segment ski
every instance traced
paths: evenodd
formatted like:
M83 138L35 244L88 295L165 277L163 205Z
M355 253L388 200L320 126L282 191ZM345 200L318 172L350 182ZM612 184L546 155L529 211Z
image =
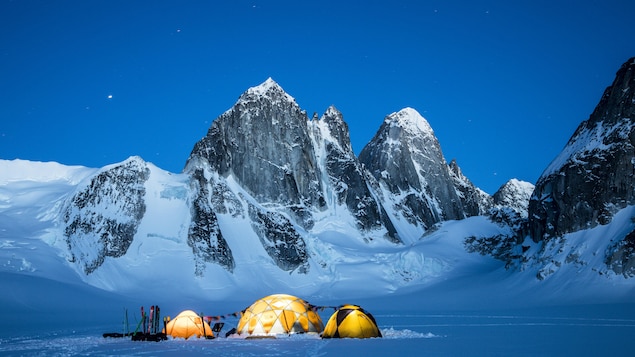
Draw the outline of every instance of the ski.
M141 308L142 329L142 333L145 333L146 329L146 317L143 306Z
M150 333L152 333L154 313L154 306L153 304L150 308L149 318L148 323L148 328L147 332Z
M157 334L161 332L160 327L160 309L158 305L155 305L155 312L154 329L154 333L158 333Z

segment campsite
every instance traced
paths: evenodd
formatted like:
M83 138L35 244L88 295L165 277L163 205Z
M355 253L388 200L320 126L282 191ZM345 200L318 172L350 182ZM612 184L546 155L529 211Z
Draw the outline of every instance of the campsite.
M372 315L358 306L349 304L338 307L332 306L314 306L299 298L288 294L273 294L258 300L243 311L224 315L210 316L200 315L191 310L184 310L173 318L160 316L160 309L158 305L151 305L149 315L144 312L144 307L141 307L140 319L134 331L130 331L128 311L125 312L122 332L108 332L103 334L104 338L129 338L133 341L151 341L158 342L171 338L187 340L191 338L212 339L218 337L225 322L217 322L230 317L239 317L238 325L225 334L225 337L245 338L246 339L277 338L299 334L307 334L327 338L362 338L381 337L381 334ZM328 321L326 329L317 311L331 308L335 311ZM212 326L211 321L217 321Z
M394 302L402 311L385 298L363 301L363 306L373 313L382 332L382 338L357 339L353 338L323 339L313 334L280 335L277 339L249 339L237 337L225 337L225 332L238 325L239 317L228 316L223 319L225 326L218 337L213 339L197 338L169 338L160 342L148 342L132 341L128 338L103 338L101 332L121 329L122 309L114 300L103 308L104 312L93 310L84 316L65 317L52 311L40 320L31 315L29 320L8 335L0 338L0 354L10 356L33 355L60 356L78 355L105 356L119 355L138 356L199 356L203 355L224 356L239 356L284 355L289 356L352 355L383 356L398 353L405 356L456 356L460 355L479 356L506 355L525 356L548 355L617 355L624 352L630 344L635 326L635 309L630 305L590 305L517 308L513 309L461 310L447 311L426 309L413 295ZM178 313L176 304L161 309L172 314ZM31 321L41 321L41 330L33 330ZM333 311L319 311L325 322ZM218 310L228 312L231 307L214 304ZM56 315L58 323L50 325L52 314ZM131 323L136 319L131 313Z

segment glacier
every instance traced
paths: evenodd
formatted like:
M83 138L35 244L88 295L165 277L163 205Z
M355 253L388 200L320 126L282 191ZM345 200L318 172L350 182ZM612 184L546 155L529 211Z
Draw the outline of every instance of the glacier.
M0 274L6 293L0 296L0 313L7 321L0 344L2 354L146 354L201 354L212 345L174 341L152 348L94 337L99 330L121 325L121 308L158 302L170 315L187 308L214 314L237 312L261 296L277 293L295 294L317 305L361 304L377 317L386 338L380 341L326 343L310 337L291 338L268 345L218 338L215 354L262 354L262 347L274 354L338 354L351 350L371 355L398 351L404 354L540 355L623 353L629 351L628 341L635 329L635 290L628 253L634 229L635 206L625 201L610 207L599 223L539 239L528 234L539 224L535 203L552 204L548 192L540 194L532 184L512 179L491 196L474 186L453 159L448 165L430 125L412 107L390 114L358 159L353 152L343 114L330 106L321 117L311 117L271 78L242 94L234 106L214 121L206 136L196 143L182 173L170 173L137 156L99 169L20 160L0 160ZM538 184L557 178L558 167L590 153L630 145L603 145L602 132L617 140L625 139L631 121L622 118L614 130L597 130L591 138L580 128L561 155L547 169ZM612 93L609 87L601 104L613 103ZM541 344L526 344L526 338L542 340ZM34 320L41 329L32 339ZM632 73L626 63L618 74Z
M567 236L572 246L558 257L563 261L574 252L583 265L563 265L543 281L536 280L537 268L518 272L505 269L502 261L466 251L461 238L470 235L490 235L501 228L483 216L444 222L416 242L403 247L386 241L366 242L342 239L351 227L329 224L315 225L320 234L307 240L316 267L328 260L329 265L306 275L282 273L260 248L237 245L236 261L243 261L232 274L219 267L214 272L214 283L207 283L193 274L191 250L186 249L187 214L184 175L166 172L148 163L150 175L146 184L149 212L156 219L142 223L137 234L141 239L123 257L125 264L107 262L92 275L80 274L68 260L62 242L54 235L56 212L64 198L100 170L46 163L0 160L0 166L11 169L0 174L0 274L5 292L0 297L0 316L4 316L0 349L2 355L177 355L262 355L338 355L343 353L427 355L503 355L623 354L630 352L630 337L635 330L634 286L630 280L609 271L601 275L592 271L603 266L596 253L603 246L583 244L594 236L620 235L618 231L632 225L633 206L621 211L610 224ZM187 307L213 315L242 310L258 298L274 292L287 292L304 298L314 304L358 303L374 314L385 338L364 341L346 340L323 341L309 336L294 336L273 341L250 341L221 337L214 340L170 340L159 343L132 342L126 339L103 339L100 333L120 330L124 307L129 309L132 323L139 317L136 306L159 303L165 313L173 316ZM220 221L228 226L239 237L248 225ZM238 322L227 318L225 331ZM46 166L47 175L37 169Z

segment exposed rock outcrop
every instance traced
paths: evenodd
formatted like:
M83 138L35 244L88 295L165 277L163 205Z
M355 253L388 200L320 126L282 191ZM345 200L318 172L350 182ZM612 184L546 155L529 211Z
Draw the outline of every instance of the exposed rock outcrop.
M81 188L67 201L62 214L62 221L65 226L64 233L70 257L69 261L76 263L88 275L101 266L107 257L119 257L125 254L133 239L146 210L144 197L145 193L144 183L148 179L150 172L144 161L137 157L133 157L118 165L106 168L92 178L86 186Z

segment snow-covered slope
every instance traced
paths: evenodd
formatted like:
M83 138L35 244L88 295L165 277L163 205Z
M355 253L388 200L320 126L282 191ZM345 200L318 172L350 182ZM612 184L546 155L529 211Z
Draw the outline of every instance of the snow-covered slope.
M337 220L318 220L313 231L304 234L309 270L302 274L283 270L272 260L254 232L248 215L218 214L218 220L233 254L236 264L232 273L217 264L205 264L205 275L195 275L197 263L192 249L187 243L190 217L187 175L168 173L137 157L101 170L57 166L67 179L80 184L70 185L68 180L39 181L35 178L13 181L2 186L2 204L0 208L1 273L34 276L50 280L76 284L82 281L96 287L126 295L194 298L203 294L211 300L221 300L236 294L255 296L269 292L289 291L301 295L317 296L323 298L368 297L430 289L469 277L488 280L500 275L509 276L508 282L518 279L527 281L527 288L536 289L536 274L543 276L544 271L529 266L522 272L504 270L504 263L491 257L468 252L465 248L466 237L490 237L508 233L508 227L498 224L483 216L441 223L420 239L408 245L397 245L383 240L368 242L348 238L357 234L354 223ZM74 192L80 191L102 172L131 163L142 164L149 172L145 185L146 212L138 225L135 236L125 253L118 257L105 257L100 267L87 275L71 258L80 254L78 246L69 251L64 233L59 229L59 213ZM585 243L595 236L617 235L634 224L628 218L633 213L630 207L609 225L576 235L568 251L560 252L562 262L576 257L577 269L568 269L554 280L567 280L586 296L623 298L633 292L633 283L622 276L609 273L595 253L605 247L597 242L592 247ZM12 171L27 166L26 172L42 164L36 163L3 161L3 165ZM478 294L478 287L466 287L473 294ZM98 212L106 212L109 208L102 207ZM551 267L559 266L558 261L553 261ZM596 285L586 285L589 278ZM526 289L519 286L518 294Z
M461 185L460 189L454 185L469 182L460 173L455 162L456 171L451 171L442 153L440 145L429 124L414 108L405 108L387 116L375 136L361 151L360 160L376 179L382 188L389 209L393 210L395 219L407 222L407 225L418 227L419 232L425 231L440 221L460 219L478 214L482 211L479 206L481 200L477 198L476 188L467 184Z
M50 234L56 230L55 221L65 199L79 183L96 172L98 170L76 166L66 166L56 163L33 162L21 160L0 160L0 263L3 271L32 275L64 281L78 281L78 277L60 255L65 253L52 247L55 243ZM57 266L52 272L46 268L52 265Z
M205 137L195 144L184 171L191 179L191 205L192 219L187 240L195 250L198 276L204 276L207 264L217 264L232 272L240 262L235 256L239 247L247 242L253 250L265 252L264 260L272 260L281 271L294 274L307 274L325 263L311 263L308 249L311 237L320 234L325 227L336 226L345 231L341 239L366 241L383 240L398 243L400 239L377 198L370 189L370 177L364 172L352 151L347 127L340 112L331 106L320 119L310 120L293 99L274 80L269 79L260 85L249 89L241 95L235 105L215 120ZM236 238L232 225L242 221L241 239Z
M0 161L0 249L1 272L10 276L31 276L66 283L79 283L126 295L200 297L201 293L215 301L235 295L252 296L281 291L328 298L380 296L426 290L473 280L497 286L498 291L507 291L507 284L514 287L514 295L525 296L542 281L544 287L564 278L587 296L624 298L633 291L633 284L622 271L630 269L630 240L619 238L634 228L628 219L633 206L628 203L616 211L620 217L599 228L544 244L524 239L527 228L527 202L534 185L510 179L492 198L473 185L454 161L447 165L430 125L411 107L389 115L373 140L363 150L359 161L352 151L347 126L337 108L329 107L322 117L310 118L278 84L270 79L242 94L234 106L214 121L206 136L195 144L182 174L169 173L138 157L97 169L20 161ZM596 258L599 250L616 258L609 261ZM470 295L480 295L480 285L470 285ZM578 280L578 275L594 282L592 286Z
M2 185L2 202L0 214L3 272L34 275L54 280L73 281L82 280L99 288L129 294L169 291L192 296L204 293L219 299L240 291L297 291L306 294L330 296L363 296L384 294L405 287L411 287L430 283L459 267L453 254L462 254L460 238L448 244L456 247L451 250L439 247L439 238L424 239L412 246L402 246L381 240L368 243L349 238L358 234L353 216L345 220L318 220L312 232L306 232L303 237L309 270L302 274L281 270L261 245L248 212L218 214L218 222L232 251L236 264L231 272L216 264L207 264L203 276L196 275L196 261L193 250L187 244L190 216L188 175L168 173L135 156L127 161L98 170L55 165L64 180L48 180L48 176L37 178L27 174L43 164L37 163L3 161L2 165L13 173L13 182ZM87 273L85 264L95 252L122 246L99 239L115 237L117 233L85 230L81 235L64 233L65 220L74 220L76 216L105 219L112 212L119 212L118 202L110 202L105 198L121 196L104 195L102 190L125 191L103 177L130 167L146 172L142 190L135 190L135 195L142 191L146 209L140 219L134 214L136 233L116 255L103 254L100 264ZM93 206L82 214L77 213L77 197L83 197ZM103 224L96 222L76 225L104 228L118 224ZM497 228L483 220L479 225L484 231ZM131 215L109 217L116 221L126 221ZM229 180L228 185L232 190L240 191L236 183ZM25 177L17 177L17 171L25 172ZM97 187L95 182L105 182L103 187ZM83 237L84 244L73 241ZM433 247L438 254L427 253ZM490 260L484 265L499 264Z

